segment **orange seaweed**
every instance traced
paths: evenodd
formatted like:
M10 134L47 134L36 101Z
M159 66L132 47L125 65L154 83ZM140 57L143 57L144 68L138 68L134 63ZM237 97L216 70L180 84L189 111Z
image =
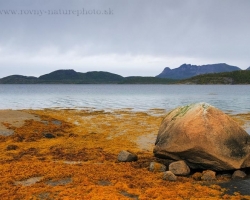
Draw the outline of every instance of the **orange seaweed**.
M47 109L43 110L27 110L26 112L40 116L41 121L27 120L22 127L8 127L14 130L14 134L5 138L5 140L0 142L0 147L2 151L0 155L1 163L0 167L1 175L0 193L1 199L99 199L142 199L142 200L153 199L240 199L244 197L239 194L231 195L225 195L223 189L216 185L206 186L190 177L178 177L177 182L170 182L162 179L163 173L157 173L149 172L148 167L150 162L157 160L153 156L152 151L154 143L154 138L152 141L152 135L156 137L163 115L153 115L142 112L135 112L123 110L119 110L111 112L83 110L58 110ZM126 163L121 163L117 162L117 154L124 149L129 150L137 154L139 158L138 162ZM25 186L17 183L35 177L40 177L39 181L29 186ZM143 138L146 144L142 149L137 140ZM46 137L46 133L51 133L54 137ZM65 179L71 180L64 184L60 184ZM53 186L47 183L51 182L59 182ZM53 123L54 119L61 123ZM246 200L250 197L244 196Z

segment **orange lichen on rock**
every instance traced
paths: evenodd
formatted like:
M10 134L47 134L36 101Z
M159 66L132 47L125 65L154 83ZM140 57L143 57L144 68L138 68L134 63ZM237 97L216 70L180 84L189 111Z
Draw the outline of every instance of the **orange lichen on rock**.
M237 199L244 198L239 194L231 196L223 194L225 191L218 186L206 186L197 181L192 178L182 177L178 177L176 182L170 182L162 179L163 173L161 172L156 173L148 171L149 163L156 160L153 156L152 151L158 129L163 117L162 111L158 115L142 112L136 112L124 110L115 110L111 112L84 110L58 110L47 109L43 110L26 110L25 112L39 116L41 120L26 120L22 126L17 127L6 124L9 128L15 130L13 134L5 137L0 143L0 147L2 150L0 154L1 163L0 167L1 175L0 193L1 199L41 199L131 199L227 199ZM122 150L128 150L138 155L138 162L124 163L117 162L117 155ZM245 196L244 199L250 199Z

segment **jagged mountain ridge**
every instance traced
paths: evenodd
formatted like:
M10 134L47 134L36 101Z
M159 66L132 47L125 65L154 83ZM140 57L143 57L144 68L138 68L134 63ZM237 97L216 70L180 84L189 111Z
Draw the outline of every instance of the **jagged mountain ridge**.
M233 71L242 70L238 67L229 65L225 63L219 63L217 64L212 64L197 66L199 65L184 64L179 67L174 69L169 69L171 68L167 67L158 75L156 77L160 78L179 79L184 79L191 78L191 77L203 74L214 73L229 72Z

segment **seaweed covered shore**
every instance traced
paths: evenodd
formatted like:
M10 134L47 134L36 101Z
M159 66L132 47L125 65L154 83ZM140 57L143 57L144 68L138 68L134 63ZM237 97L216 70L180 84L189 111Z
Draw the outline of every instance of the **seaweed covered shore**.
M106 199L250 199L250 197L235 193L231 195L226 194L226 190L216 184L224 181L225 177L221 176L216 182L205 183L189 177L180 177L174 182L163 180L161 173L155 173L148 170L150 162L157 161L152 152L155 140L161 121L166 114L164 110L153 109L146 112L136 112L129 109L105 111L90 109L81 110L67 109L46 109L42 110L1 111L0 126L0 146L1 150L0 157L1 179L0 188L0 195L2 199ZM122 150L128 150L138 155L138 161L129 163L122 163L117 161L117 155ZM249 119L249 115L243 115L233 116L243 127Z

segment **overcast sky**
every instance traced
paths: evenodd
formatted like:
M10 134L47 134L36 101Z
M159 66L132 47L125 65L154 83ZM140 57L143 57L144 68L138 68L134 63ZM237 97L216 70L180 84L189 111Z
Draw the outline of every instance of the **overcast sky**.
M225 63L245 69L250 66L250 0L244 0L144 0L44 0L0 0L0 78L9 75L16 74L38 76L59 69L74 69L79 72L96 71L107 71L125 76L137 75L144 76L156 76L166 67L175 68L184 63L200 65L218 63Z

